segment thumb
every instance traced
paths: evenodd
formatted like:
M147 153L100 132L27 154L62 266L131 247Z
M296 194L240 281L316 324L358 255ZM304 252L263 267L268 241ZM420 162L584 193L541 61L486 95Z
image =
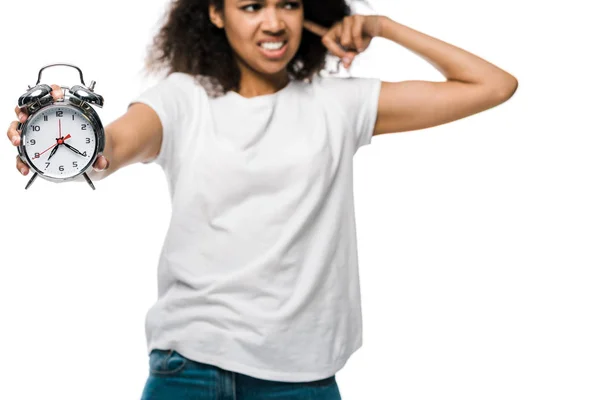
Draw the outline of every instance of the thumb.
M357 54L358 53L352 52L347 52L342 59L342 61L345 67L348 68L352 63Z
M102 171L108 169L110 164L109 160L105 157L102 155L97 158L93 165L94 170L98 171Z

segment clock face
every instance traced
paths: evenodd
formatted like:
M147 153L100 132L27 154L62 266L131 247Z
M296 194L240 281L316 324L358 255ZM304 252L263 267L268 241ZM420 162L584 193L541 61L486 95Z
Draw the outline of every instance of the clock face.
M79 111L73 107L54 105L41 110L28 121L23 143L24 148L31 163L42 173L46 176L56 178L69 178L77 175L88 166L92 159L96 146L96 136L89 120Z

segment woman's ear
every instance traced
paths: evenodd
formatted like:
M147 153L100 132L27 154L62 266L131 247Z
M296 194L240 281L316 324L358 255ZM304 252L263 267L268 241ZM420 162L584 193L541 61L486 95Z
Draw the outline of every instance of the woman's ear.
M219 28L222 29L224 25L223 23L222 10L218 12L216 8L213 4L209 4L209 17L212 23Z

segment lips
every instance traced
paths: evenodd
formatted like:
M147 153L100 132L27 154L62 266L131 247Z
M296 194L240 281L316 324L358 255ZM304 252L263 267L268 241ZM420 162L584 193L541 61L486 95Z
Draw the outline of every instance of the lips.
M283 45L280 49L274 50L270 50L266 49L259 45L258 46L259 51L263 54L262 55L268 59L273 60L279 60L283 59L287 51L288 45L287 41L283 40Z

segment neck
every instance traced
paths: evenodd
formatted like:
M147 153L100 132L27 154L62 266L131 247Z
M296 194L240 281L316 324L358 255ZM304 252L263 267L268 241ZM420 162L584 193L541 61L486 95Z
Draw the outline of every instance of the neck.
M278 74L270 75L259 74L247 68L241 67L241 71L240 88L238 92L241 96L249 98L257 96L272 94L284 88L289 83L289 78L286 70L282 70Z

